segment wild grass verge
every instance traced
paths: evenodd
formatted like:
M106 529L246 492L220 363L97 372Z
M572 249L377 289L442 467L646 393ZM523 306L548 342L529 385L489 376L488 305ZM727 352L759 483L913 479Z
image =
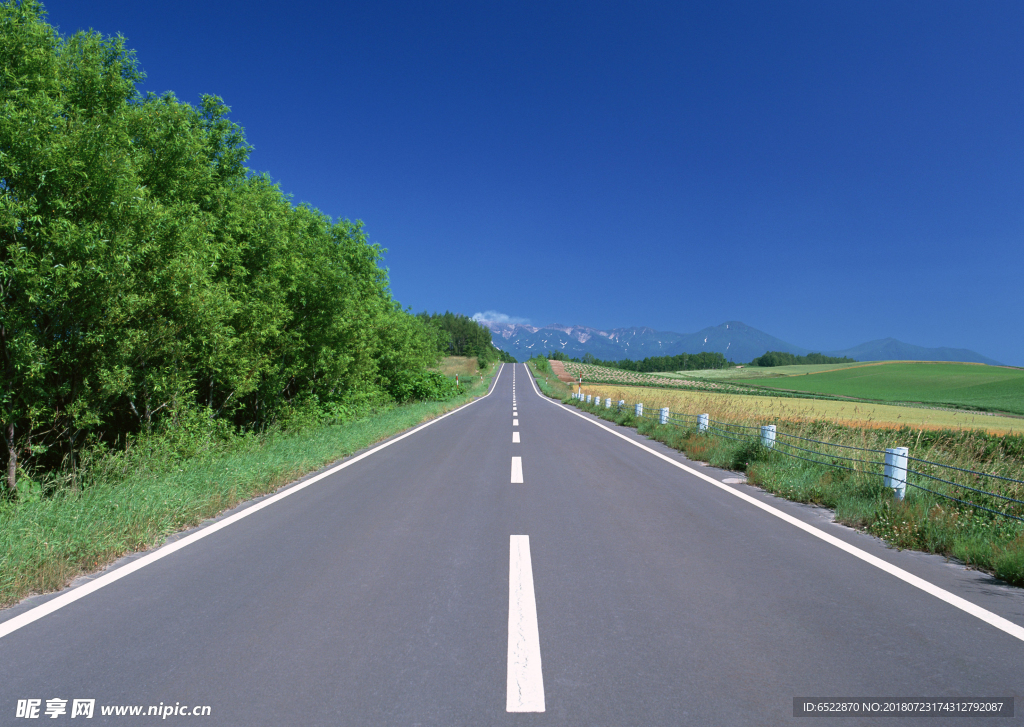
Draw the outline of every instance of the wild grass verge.
M545 395L565 401L569 399L572 392L572 387L559 379L552 370L548 359L541 357L536 357L527 361L527 365L532 372L539 387Z
M27 497L17 502L0 502L0 606L9 606L29 595L61 589L78 575L91 572L126 554L157 546L170 534L194 526L246 500L275 491L286 484L383 439L456 408L484 393L498 367L494 366L476 379L464 395L445 402L419 402L386 409L344 424L308 427L294 431L277 431L209 442L182 455L181 449L156 438L127 452L103 453L89 462L89 475L79 487L63 487L45 497Z
M908 548L954 557L966 564L991 573L1013 585L1024 586L1024 526L1018 521L992 514L908 486L904 501L896 501L881 477L864 470L852 471L797 459L763 447L754 436L735 439L695 431L696 428L658 424L655 418L635 418L631 404L622 411L602 405L589 405L541 386L547 395L621 425L637 428L638 432L685 453L689 458L727 469L745 472L749 482L787 499L819 505L834 510L837 521L872 533L898 549ZM910 456L1019 479L1024 475L1024 439L1018 436L997 436L978 431L878 430L845 426L828 422L790 422L775 420L779 431L835 443L872 449L908 445ZM756 422L721 411L709 411L713 419L747 426L771 422ZM1021 498L1020 486L1008 482L1000 485L988 479L988 486L1008 496ZM988 506L997 502L967 492ZM644 403L651 412L658 404L652 401Z

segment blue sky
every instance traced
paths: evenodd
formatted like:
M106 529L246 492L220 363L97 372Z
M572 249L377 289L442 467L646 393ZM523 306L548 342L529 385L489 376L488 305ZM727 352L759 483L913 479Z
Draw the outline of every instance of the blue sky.
M766 2L750 3L308 2L259 6L233 1L50 0L49 21L66 33L88 28L125 35L149 77L144 88L195 103L203 92L223 96L255 148L249 167L270 173L285 191L333 216L364 220L371 239L385 247L395 299L415 310L496 311L540 325L556 322L606 328L641 325L684 333L736 319L804 347L830 351L889 336L919 345L966 347L1006 363L1024 366L1024 294L1024 4L1017 2Z

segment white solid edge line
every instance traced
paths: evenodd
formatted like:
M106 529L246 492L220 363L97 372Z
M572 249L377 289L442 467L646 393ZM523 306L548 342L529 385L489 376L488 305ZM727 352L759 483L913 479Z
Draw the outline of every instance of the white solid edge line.
M706 474L691 468L563 405L541 394L531 376L535 393L546 401L673 465L776 517L921 590L979 619L1024 642L1024 627L979 606L905 570L777 509L772 506L724 484Z
M508 644L506 712L545 712L545 703L535 593L528 535L510 535Z
M5 636L78 600L140 569L251 515L268 506L294 494L317 482L398 442L488 397L495 390L503 368L502 364L487 394L377 446L334 467L250 506L237 513L203 528L181 539L171 543L78 587L68 591L38 606L0 623L0 639Z
M522 458L520 456L513 456L511 463L511 484L523 484Z

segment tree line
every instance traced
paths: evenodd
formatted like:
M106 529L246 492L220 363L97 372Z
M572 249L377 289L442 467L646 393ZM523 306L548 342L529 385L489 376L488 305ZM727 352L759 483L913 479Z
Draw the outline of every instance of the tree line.
M581 358L568 356L562 351L550 351L547 358L554 360L563 360L596 365L643 373L694 370L721 369L737 365L722 354L714 352L703 352L696 354L683 353L673 356L658 356L635 360L626 359L615 361L598 359L588 352ZM817 352L801 356L784 352L770 351L752 361L749 366L770 367L789 365L833 364L838 363L856 363L855 359L844 357L829 357Z
M548 358L556 360L565 360L602 366L643 373L691 370L720 369L737 365L730 361L722 354L714 352L702 352L695 354L682 353L674 356L664 356L648 357L641 360L624 359L617 361L605 361L597 358L588 352L581 358L571 358L559 351L553 351L548 353Z
M855 359L844 357L831 357L818 353L812 353L802 356L784 352L769 351L751 362L751 366L768 367L795 365L833 364L842 363L856 363Z
M437 331L438 350L445 355L476 357L481 368L495 361L513 363L517 360L509 354L493 345L491 331L485 326L467 316L447 311L443 314L434 313L430 314L424 311L418 317Z
M182 421L214 421L238 430L261 430L299 410L337 419L365 408L412 397L431 388L425 368L438 363L438 328L403 310L391 296L379 246L369 243L361 222L334 220L308 205L294 204L269 177L246 168L250 147L221 98L204 95L198 105L137 90L144 76L124 39L84 31L65 38L46 22L43 6L36 0L0 2L0 422L7 463L7 487L13 493L18 466L74 466L76 452L88 443L118 448L129 434L183 425Z

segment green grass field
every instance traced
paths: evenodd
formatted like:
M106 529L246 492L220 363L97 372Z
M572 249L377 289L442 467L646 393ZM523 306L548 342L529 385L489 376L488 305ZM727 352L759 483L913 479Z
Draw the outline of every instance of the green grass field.
M754 386L834 396L845 396L878 401L913 402L1024 415L1024 369L997 367L977 364L912 362L889 362L855 365L798 376L790 375L778 379L744 382ZM808 369L817 367L779 367L779 369Z

